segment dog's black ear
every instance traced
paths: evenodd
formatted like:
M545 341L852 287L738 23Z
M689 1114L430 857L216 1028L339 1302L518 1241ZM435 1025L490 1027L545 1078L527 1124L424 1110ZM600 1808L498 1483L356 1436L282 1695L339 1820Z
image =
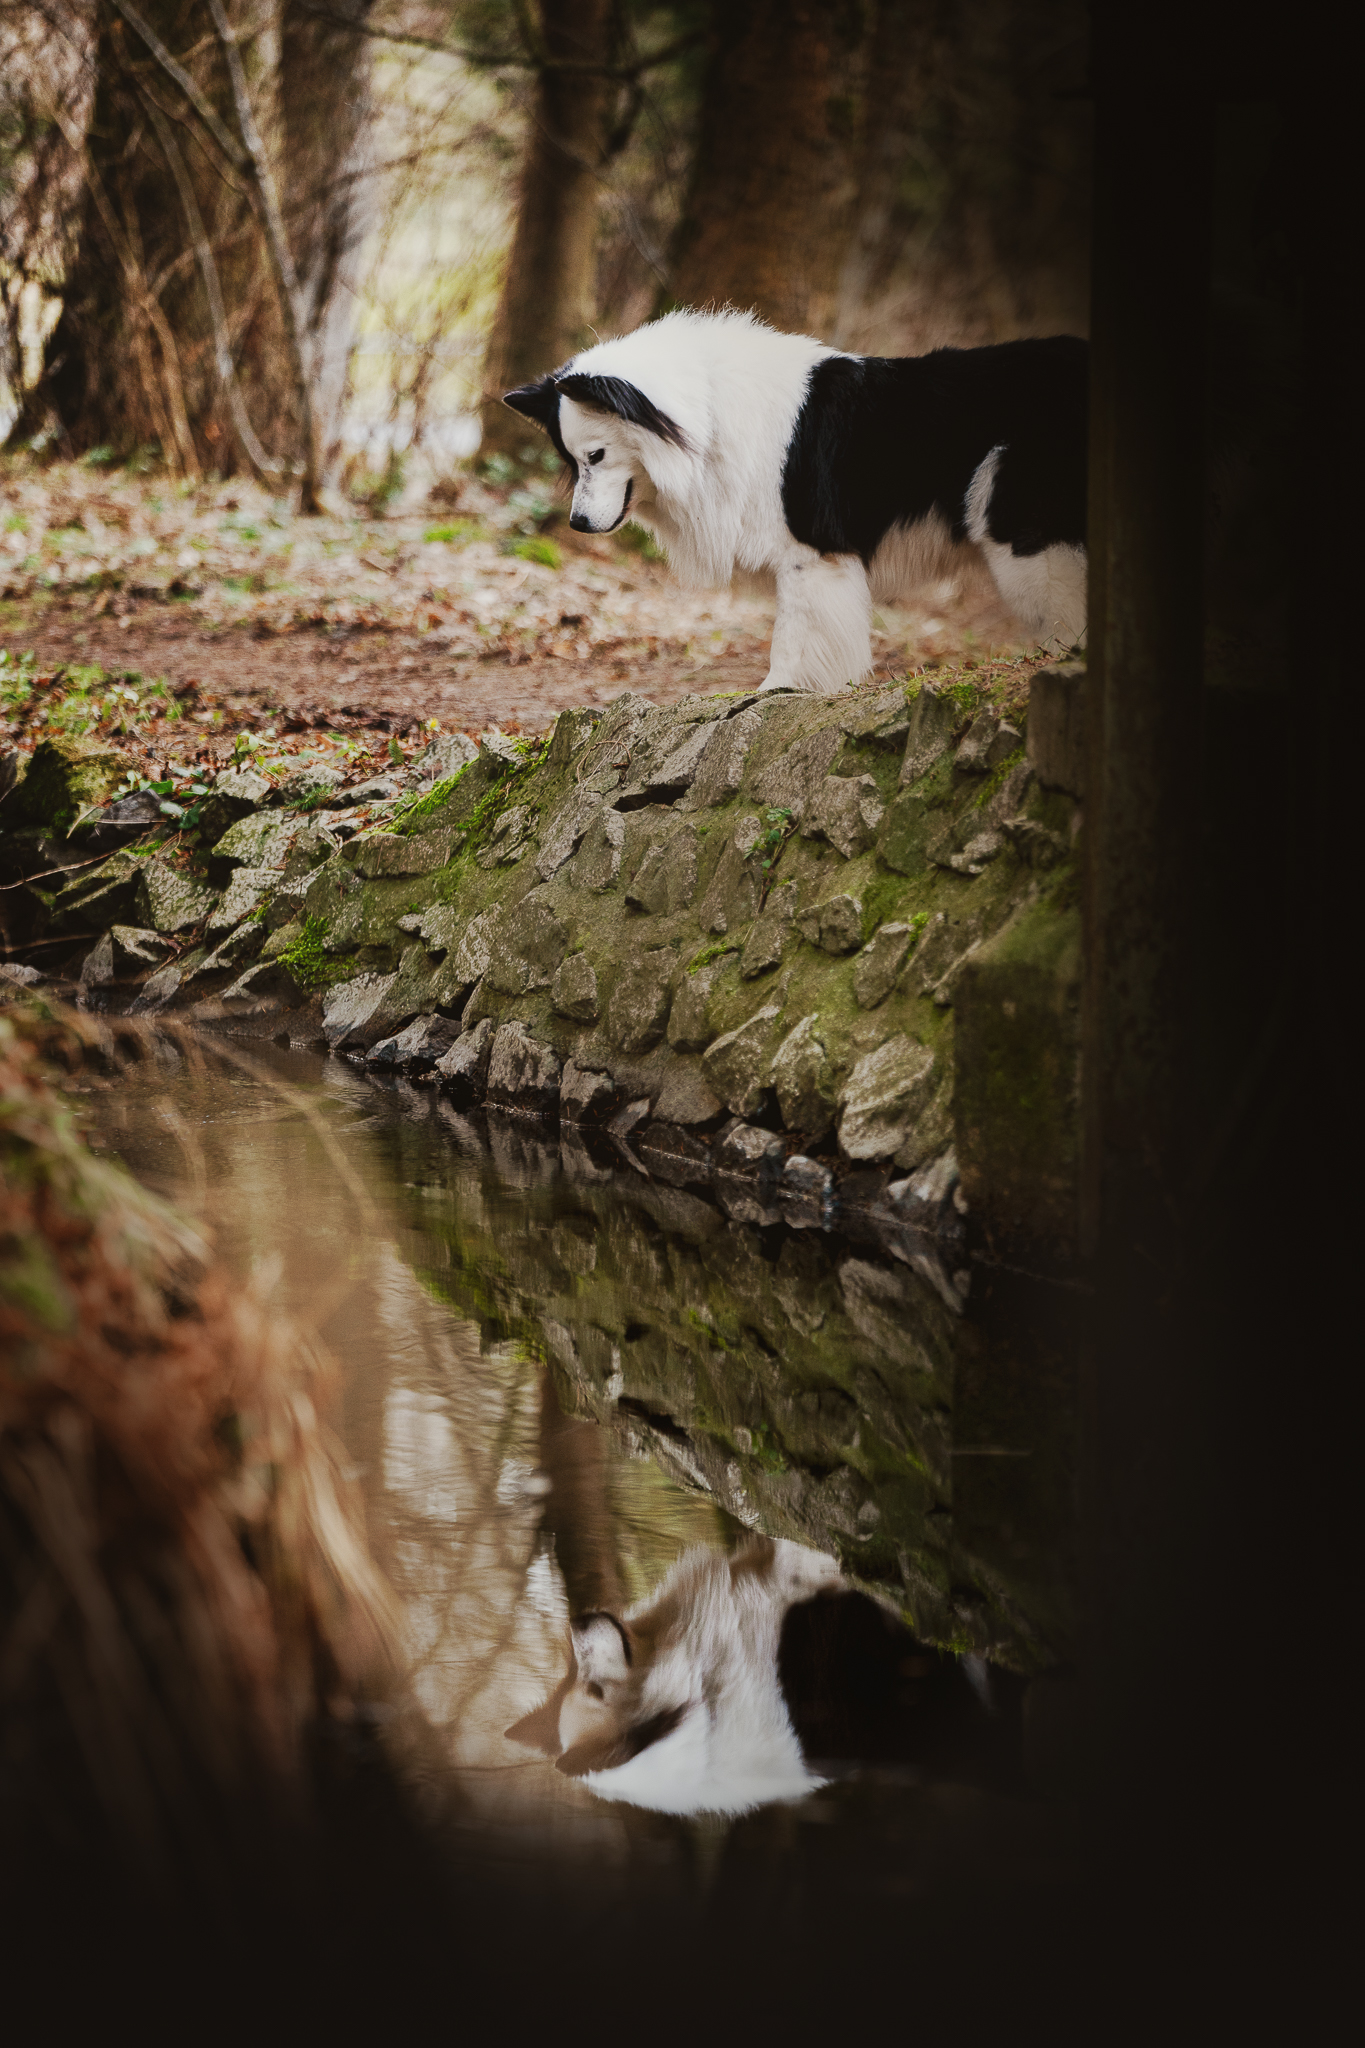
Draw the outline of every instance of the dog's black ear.
M678 1726L687 1710L685 1705L678 1705L622 1730L611 1730L589 1737L558 1757L554 1768L565 1776L578 1777L617 1768L667 1736Z
M687 445L682 429L641 391L627 380L614 377L572 373L557 379L557 393L590 407L613 414L629 424L639 426L684 450Z
M559 393L553 374L504 394L503 403L551 431L557 420Z

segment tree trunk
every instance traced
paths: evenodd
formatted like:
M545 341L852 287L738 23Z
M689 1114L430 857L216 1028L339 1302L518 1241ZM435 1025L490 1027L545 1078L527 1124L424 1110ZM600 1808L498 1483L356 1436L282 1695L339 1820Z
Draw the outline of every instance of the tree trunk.
M714 0L712 36L692 179L672 254L669 305L751 308L778 328L821 332L829 325L851 197L853 98L849 91L862 33L862 14L835 0Z
M501 404L502 392L551 370L591 341L600 179L612 93L611 81L599 72L541 68L535 82L514 237L485 364L482 415L484 452L516 453L529 441L526 422ZM553 64L607 65L615 42L613 0L542 0L538 10L542 53Z
M98 445L123 453L157 442L173 474L232 473L249 466L285 487L304 458L306 498L319 463L309 458L309 410L314 414L311 447L336 451L349 336L351 296L340 288L339 268L358 231L356 162L367 109L365 40L309 18L295 0L283 0L280 72L262 73L260 58L271 38L243 39L240 51L265 134L283 128L283 208L299 276L292 309L286 306L228 68L211 13L196 0L142 0L136 14L177 65L183 62L191 90L221 127L217 141L148 43L108 0L100 0L94 106L84 149L85 183L78 244L40 382L25 411L55 414L63 450L76 455ZM300 359L306 368L311 406L301 402ZM301 345L292 345L288 320L296 313ZM272 113L280 87L285 101L282 123ZM358 16L369 0L339 0Z
M354 325L354 299L347 274L369 224L371 209L364 171L371 111L371 41L319 16L300 0L281 0L280 87L283 139L281 180L288 233L298 275L311 360L312 397L325 473L330 475L341 453L340 433ZM364 25L374 0L332 0L330 13Z

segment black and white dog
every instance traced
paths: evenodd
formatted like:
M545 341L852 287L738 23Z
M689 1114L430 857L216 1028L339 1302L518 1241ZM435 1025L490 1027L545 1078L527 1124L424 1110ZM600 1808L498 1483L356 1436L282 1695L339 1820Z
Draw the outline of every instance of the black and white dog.
M777 333L747 313L681 311L580 353L561 369L505 395L508 405L545 427L574 477L572 527L607 533L629 518L655 534L681 581L693 587L724 587L737 567L776 573L777 607L766 690L837 691L869 670L872 603L903 597L952 572L959 549L979 550L1006 605L1026 629L1055 651L1083 640L1086 608L1086 344L1075 338L1036 339L901 359L849 356L805 336Z

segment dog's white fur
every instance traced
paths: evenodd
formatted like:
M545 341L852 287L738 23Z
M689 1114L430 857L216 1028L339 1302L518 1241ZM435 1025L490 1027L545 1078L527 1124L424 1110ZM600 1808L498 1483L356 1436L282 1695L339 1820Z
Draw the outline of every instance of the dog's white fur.
M982 461L968 492L969 543L956 542L938 517L891 529L866 569L857 555L823 555L793 537L781 504L784 461L812 368L837 351L807 336L777 333L746 312L680 312L582 352L565 368L577 374L621 377L634 385L682 429L685 447L565 396L560 400L559 431L578 468L572 513L594 531L610 531L628 518L655 534L679 580L691 587L724 587L737 568L775 573L777 604L769 671L761 688L833 693L866 674L871 665L872 604L905 597L952 572L964 547L979 548L1007 605L1039 640L1059 649L1080 643L1085 632L1086 566L1083 549L1050 547L1037 557L1019 558L987 536L985 525L998 450Z
M835 1560L787 1541L753 1538L729 1558L701 1547L683 1554L653 1594L617 1621L601 1614L574 1624L569 1675L544 1704L507 1732L511 1739L543 1749L566 1775L580 1777L598 1797L674 1814L741 1814L766 1803L802 1797L822 1784L805 1762L780 1689L777 1658L782 1621L790 1606L841 1584ZM649 1730L662 1724L668 1731L652 1740Z

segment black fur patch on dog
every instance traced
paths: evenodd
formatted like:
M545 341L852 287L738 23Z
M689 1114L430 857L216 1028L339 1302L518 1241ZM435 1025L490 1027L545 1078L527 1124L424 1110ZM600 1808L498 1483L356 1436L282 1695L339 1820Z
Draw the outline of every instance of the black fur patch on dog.
M640 427L681 448L687 445L681 428L634 385L622 378L572 373L557 379L557 392L584 405L613 414L628 423Z
M1087 344L1070 336L1005 343L971 350L943 349L911 358L830 357L814 367L786 454L782 506L794 537L826 554L857 553L867 564L892 525L911 525L936 510L958 540L965 538L965 497L974 473L994 448L1001 449L986 525L989 535L1023 557L1059 543L1086 543Z
M538 380L504 394L503 403L546 429L562 461L566 464L575 482L577 478L577 466L564 445L558 424L559 406L559 390L556 383L556 373L549 373Z

